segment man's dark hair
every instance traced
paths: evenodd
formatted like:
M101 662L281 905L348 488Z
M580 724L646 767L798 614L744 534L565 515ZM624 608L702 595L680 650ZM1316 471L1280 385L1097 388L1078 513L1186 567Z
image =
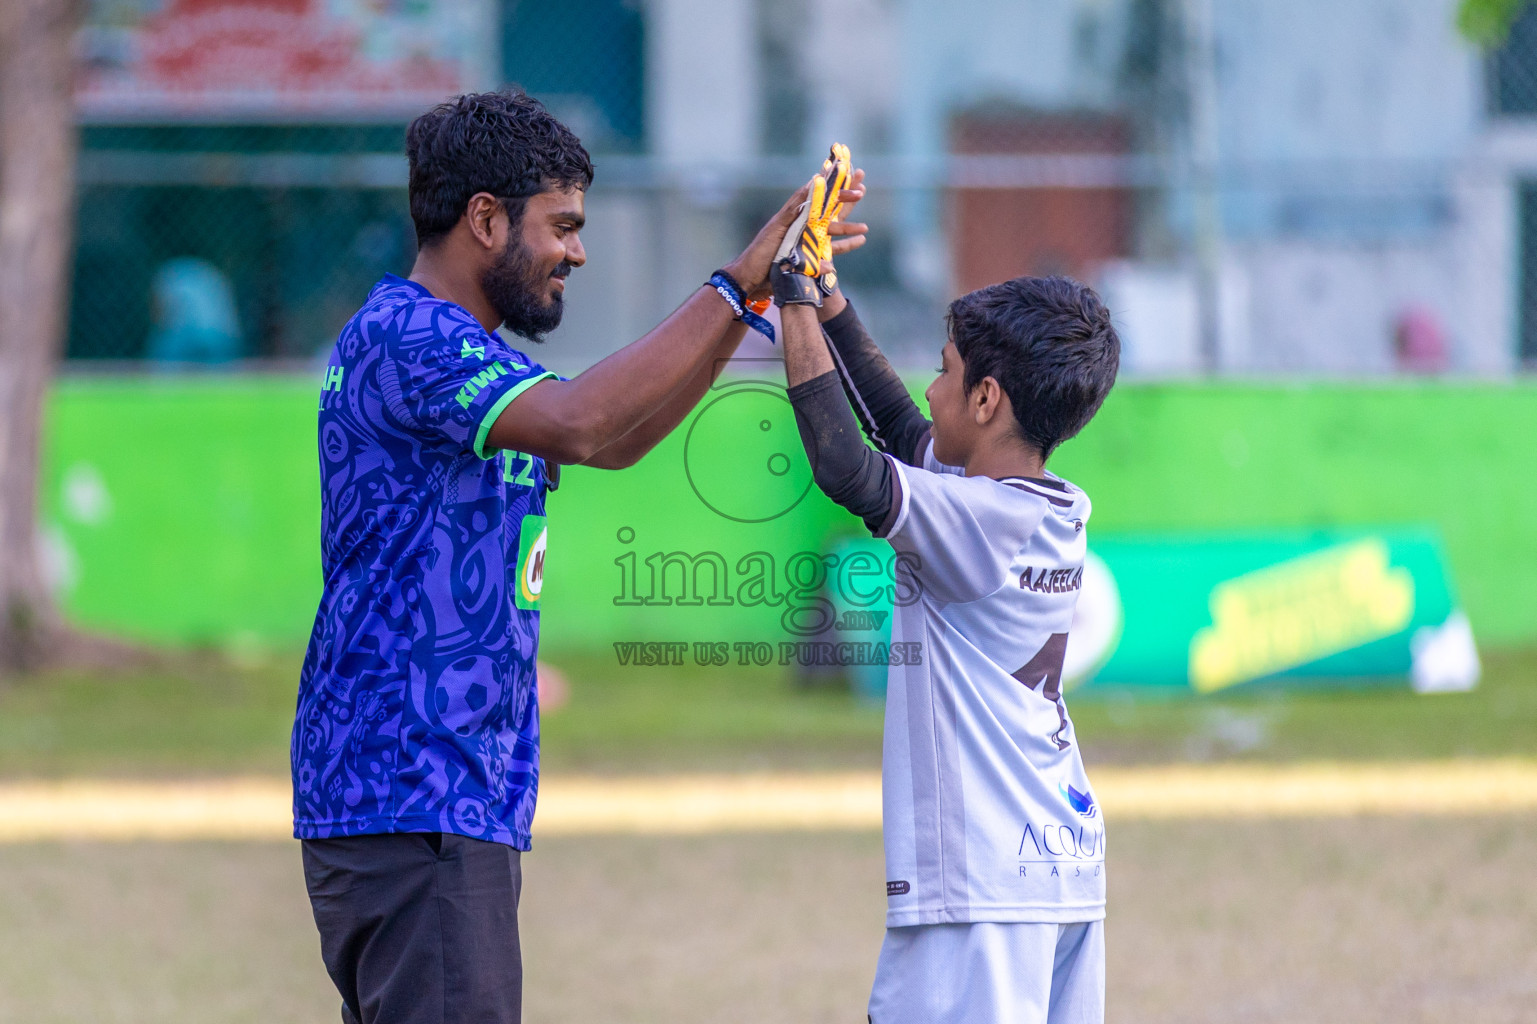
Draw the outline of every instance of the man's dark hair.
M1077 434L1097 412L1114 383L1119 364L1120 344L1107 309L1093 290L1066 277L1021 277L976 290L953 301L947 315L950 337L964 363L964 389L967 394L986 377L993 377L1008 396L1024 439L1045 458L1063 441Z
M520 91L464 94L417 117L406 131L406 149L409 165L409 202L419 247L425 247L449 233L464 214L469 199L479 191L501 198L514 225L520 222L526 199L551 188L588 188L595 174L589 155L578 138L535 99Z

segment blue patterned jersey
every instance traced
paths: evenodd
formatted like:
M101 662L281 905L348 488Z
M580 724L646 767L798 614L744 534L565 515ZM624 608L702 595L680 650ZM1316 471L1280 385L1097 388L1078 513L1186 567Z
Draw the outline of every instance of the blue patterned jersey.
M343 329L327 367L320 396L319 430L324 588L302 673L291 747L296 837L315 838L373 833L443 831L527 848L537 788L539 738L535 670L545 538L546 465L531 454L486 449L488 431L500 412L529 386L554 375L486 331L460 306L440 300L413 282L389 275Z

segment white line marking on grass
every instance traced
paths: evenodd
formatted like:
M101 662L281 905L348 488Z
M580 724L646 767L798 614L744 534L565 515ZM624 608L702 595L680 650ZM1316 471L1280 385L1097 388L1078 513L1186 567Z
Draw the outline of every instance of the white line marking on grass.
M1090 772L1093 789L1110 821L1330 817L1358 815L1475 815L1537 812L1537 761L1508 759L1394 763L1219 764L1097 769ZM881 816L880 777L874 772L604 777L558 776L543 780L534 836L605 834L671 834L811 830L878 830ZM292 837L289 782L274 777L170 782L150 782L86 779L0 783L0 842L79 840L285 840Z
M1190 819L1224 817L1282 818L1369 815L1407 816L1523 813L1537 810L1537 762L1517 759L1469 759L1436 762L1187 765L1137 769L1109 768L1090 772L1090 779L1111 819Z
M604 779L571 777L541 781L540 803L534 823L534 836L598 833L638 833L689 834L721 832L809 830L879 830L881 826L881 780L878 772L846 772L842 773L665 776Z
M21 842L44 840L272 840L292 837L291 788L286 780L271 778L238 779L159 782L78 779L53 782L36 781L0 783L0 841Z

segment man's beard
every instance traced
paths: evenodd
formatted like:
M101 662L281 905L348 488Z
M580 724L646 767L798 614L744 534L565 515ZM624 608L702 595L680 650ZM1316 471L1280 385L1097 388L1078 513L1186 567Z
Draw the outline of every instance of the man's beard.
M544 300L549 293L550 275L543 275L534 264L527 249L514 237L510 237L507 244L493 265L484 272L481 283L484 294L508 330L534 343L542 343L544 335L558 327L563 316L563 297L558 293ZM564 278L570 273L571 265L562 261L552 276Z

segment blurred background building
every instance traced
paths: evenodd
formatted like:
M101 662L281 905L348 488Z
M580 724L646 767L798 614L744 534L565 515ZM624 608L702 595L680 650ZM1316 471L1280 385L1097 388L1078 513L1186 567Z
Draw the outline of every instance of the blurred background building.
M588 266L572 278L567 324L552 339L550 363L571 372L641 334L744 241L834 139L847 141L870 174L871 245L840 270L868 320L904 361L932 360L944 303L964 290L1020 273L1068 273L1099 285L1123 329L1129 374L1514 374L1537 359L1537 11L1528 10L1501 50L1486 56L1456 33L1454 0L1250 1L1246 0L748 0L95 0L85 35L78 238L68 351L73 361L158 359L168 328L155 300L168 280L230 294L182 298L224 323L211 361L316 359L380 274L409 267L414 244L404 196L403 127L412 115L454 92L519 84L545 101L593 150L599 174L589 198Z

